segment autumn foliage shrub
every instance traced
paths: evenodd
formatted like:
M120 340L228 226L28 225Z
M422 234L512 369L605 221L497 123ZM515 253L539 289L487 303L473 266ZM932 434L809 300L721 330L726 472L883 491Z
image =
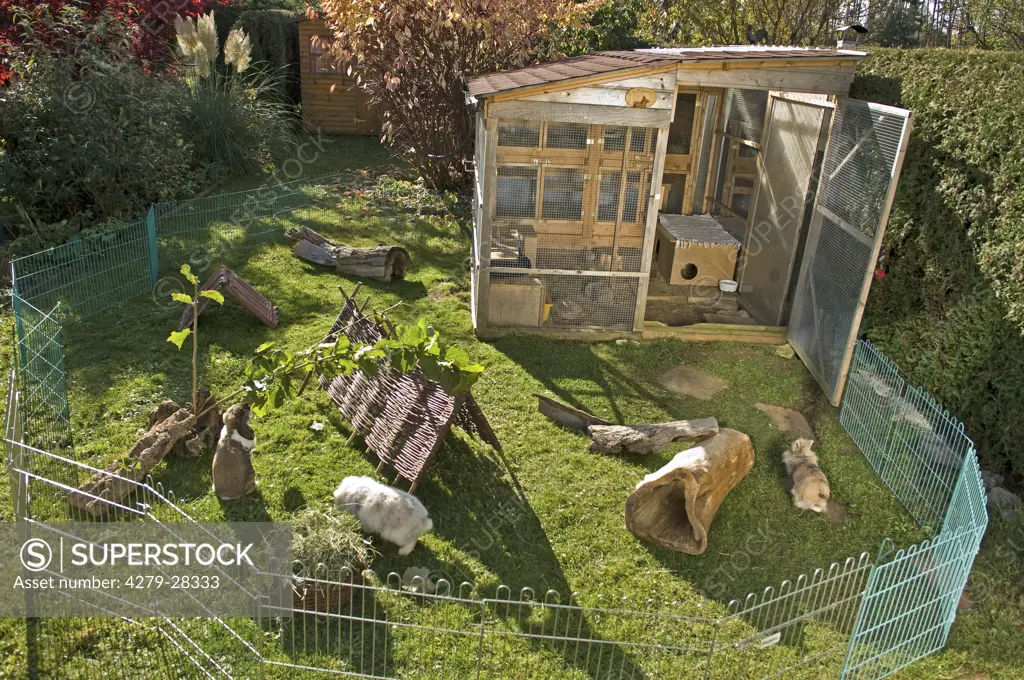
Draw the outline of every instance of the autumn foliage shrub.
M552 40L558 21L564 18L563 0L400 0L322 0L322 11L336 34L335 55L357 73L370 104L382 114L384 137L398 154L410 161L421 173L430 188L449 189L465 184L467 176L462 162L473 154L474 123L464 96L465 79L472 75L518 67L551 56Z
M149 69L165 64L172 57L169 42L173 35L173 23L176 16L195 16L208 4L206 0L89 0L84 2L71 0L38 0L29 3L22 0L0 0L0 55L10 54L26 40L22 22L15 18L17 10L30 11L38 17L45 15L59 16L66 7L79 12L83 25L92 25L106 15L123 23L131 40L131 54ZM65 39L60 34L42 35L36 34L32 39L50 45L58 45ZM0 86L7 82L13 74L10 62L0 59Z

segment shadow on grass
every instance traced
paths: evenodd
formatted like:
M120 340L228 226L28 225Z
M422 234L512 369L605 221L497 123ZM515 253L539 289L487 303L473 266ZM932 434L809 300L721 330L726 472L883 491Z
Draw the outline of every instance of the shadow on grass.
M514 336L501 339L493 343L495 348L521 367L564 402L582 410L588 409L577 397L578 392L561 387L561 383L577 380L593 382L598 385L601 397L607 401L613 413L613 420L619 424L625 424L624 408L619 403L625 400L645 400L653 403L677 418L685 417L678 402L648 389L648 383L626 373L620 368L596 355L593 344L577 342L554 342L544 338L525 336Z

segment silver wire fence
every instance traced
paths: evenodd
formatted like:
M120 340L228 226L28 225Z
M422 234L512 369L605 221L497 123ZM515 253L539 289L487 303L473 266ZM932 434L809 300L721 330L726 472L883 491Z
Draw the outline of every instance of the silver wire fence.
M184 619L159 615L96 617L27 620L24 627L29 671L40 677L102 677L619 678L701 677L706 678L881 678L943 647L988 520L975 450L961 423L924 392L908 384L895 366L867 342L858 345L839 419L878 474L932 538L903 550L885 542L874 560L865 553L734 601L715 613L689 617L675 602L606 600L592 594L544 592L483 584L455 584L443 579L404 583L398 574L336 573L297 565L293 576L307 594L288 608L263 607L256 617ZM17 366L11 375L4 429L6 461L17 520L69 519L67 497L83 480L104 472L74 460L62 332L65 324L148 291L160 268L128 225L125 233L93 249L74 243L14 263ZM166 253L213 236L251 244L273 236L280 220L313 220L336 205L335 186L304 180L303 188L282 194L283 200L210 197L184 206L155 206L149 215L166 228L156 243ZM146 478L109 513L108 521L191 522L168 491ZM149 277L92 277L90 267L112 263L113 253L131 253L132 268L149 267Z

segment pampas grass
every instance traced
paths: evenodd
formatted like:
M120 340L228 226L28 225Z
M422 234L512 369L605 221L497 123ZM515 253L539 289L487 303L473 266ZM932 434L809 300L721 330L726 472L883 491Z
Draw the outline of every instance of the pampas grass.
M243 72L249 65L251 58L251 44L249 36L244 33L241 29L234 29L228 34L224 48L224 59L226 64L233 65L238 73Z
M295 148L295 115L278 99L279 80L264 73L242 74L251 64L251 39L240 29L231 30L225 42L223 55L226 68L216 67L219 47L214 21L214 14L202 14L194 20L179 18L175 20L176 38L189 91L179 113L198 156L213 166L222 167L234 174L247 174L270 170L276 161L284 157Z

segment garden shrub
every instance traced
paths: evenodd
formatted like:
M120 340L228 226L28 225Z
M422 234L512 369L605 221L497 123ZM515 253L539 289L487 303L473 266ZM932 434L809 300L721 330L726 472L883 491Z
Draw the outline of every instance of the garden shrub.
M183 138L168 112L176 109L185 92L177 79L147 74L133 54L137 25L108 13L86 21L82 12L68 7L55 17L43 12L39 17L25 18L21 28L23 39L9 61L15 76L0 92L0 211L7 216L5 226L15 241L15 251L43 249L61 242L87 224L101 223L120 218L138 219L152 202L191 195L205 183L204 170L196 165L192 146ZM49 36L63 32L65 42L54 46Z
M469 76L515 67L550 56L555 20L566 6L576 7L570 0L536 0L530 4L515 0L468 1L464 0L395 0L387 3L374 0L323 0L321 4L328 23L335 30L337 57L354 68L368 97L368 104L382 114L384 135L395 151L415 166L432 189L451 189L465 184L468 178L463 161L472 157L474 130L472 113L464 100L464 83Z
M881 346L911 380L937 396L951 412L964 420L985 467L1012 474L1018 483L1024 479L1024 458L1019 449L1020 426L1024 421L1024 116L1019 112L1024 84L1024 54L968 51L876 49L859 65L852 96L908 108L914 113L914 128L879 262L886 275L873 286L864 325L867 336Z

